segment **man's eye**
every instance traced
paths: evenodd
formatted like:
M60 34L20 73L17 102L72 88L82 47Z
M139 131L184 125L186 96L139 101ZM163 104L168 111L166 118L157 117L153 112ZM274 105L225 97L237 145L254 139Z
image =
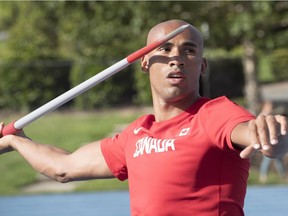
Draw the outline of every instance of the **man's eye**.
M171 51L171 48L169 47L161 47L160 46L159 51L163 52L167 52Z
M186 49L186 53L189 54L194 54L195 53L195 49Z

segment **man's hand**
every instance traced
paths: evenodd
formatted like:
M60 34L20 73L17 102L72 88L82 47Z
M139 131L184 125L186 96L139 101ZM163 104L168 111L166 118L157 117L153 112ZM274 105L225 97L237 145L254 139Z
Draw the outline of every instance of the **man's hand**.
M4 124L2 121L0 124L0 154L1 154L12 151L14 150L12 146L11 147L12 139L15 136L13 135L7 135L3 137L2 136L2 132L4 128ZM14 135L25 138L29 139L31 139L27 137L23 130L20 130Z
M250 141L250 145L243 150L239 155L243 158L248 158L252 156L255 152L260 151L265 155L269 157L276 158L281 157L288 152L288 147L287 123L287 117L279 115L259 115L255 120L251 120L248 125Z
M2 137L2 131L4 127L4 123L2 121L0 124L0 138L1 136L0 141L0 154L2 154L8 152L13 151L13 149L10 145L12 137L12 135L9 135Z

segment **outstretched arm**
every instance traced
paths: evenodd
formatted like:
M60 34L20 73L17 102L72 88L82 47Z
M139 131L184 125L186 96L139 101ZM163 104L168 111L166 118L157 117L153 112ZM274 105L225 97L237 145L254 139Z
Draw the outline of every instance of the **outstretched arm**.
M256 119L251 121L239 124L234 128L231 134L231 140L234 144L234 145L243 149L244 148L240 155L243 158L248 158L252 156L255 152L260 151L265 155L269 157L276 158L282 157L284 155L288 152L288 137L287 133L288 129L287 122L287 118L283 116L279 115L259 115Z
M71 153L56 147L37 143L20 134L15 135L9 135L5 136L0 139L0 154L12 150L17 150L33 168L39 172L51 178L61 182L65 182L79 180L102 178L112 178L113 176L106 163L100 148L100 142L94 142L86 145ZM0 129L0 135L3 128L3 124L1 122Z

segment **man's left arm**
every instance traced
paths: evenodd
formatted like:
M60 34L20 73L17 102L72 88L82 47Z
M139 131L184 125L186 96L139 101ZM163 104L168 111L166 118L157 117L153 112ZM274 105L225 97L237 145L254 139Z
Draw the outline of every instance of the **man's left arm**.
M231 140L234 145L243 149L239 155L243 158L248 158L252 156L255 152L260 151L267 157L276 158L280 158L288 152L288 137L287 133L288 129L287 123L287 119L285 116L277 115L270 115L266 116L264 115L260 115L255 119L251 120L248 122L241 123L236 126L233 130L231 134Z

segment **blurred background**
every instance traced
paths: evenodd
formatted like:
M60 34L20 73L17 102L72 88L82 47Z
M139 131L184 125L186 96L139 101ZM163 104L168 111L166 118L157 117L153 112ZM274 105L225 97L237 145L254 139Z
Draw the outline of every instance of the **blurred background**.
M205 49L204 54L208 59L209 66L206 77L201 80L201 94L212 98L224 95L242 105L255 114L263 113L264 105L268 103L274 107L268 111L287 115L288 86L288 1L280 1L171 1L47 1L45 2L27 1L19 2L9 1L0 3L0 120L7 122L35 109L110 66L145 45L145 40L149 29L157 23L170 19L182 19L194 25L202 32L205 39ZM58 111L43 118L27 127L28 135L42 142L56 144L72 151L81 145L120 130L129 122L138 116L151 110L151 101L149 85L146 75L141 72L140 64L137 62L63 106ZM10 153L0 157L0 194L11 194L28 193L30 186L49 181L34 172L18 154ZM280 172L273 163L266 165L268 176L260 178L259 170L262 162L262 154L253 156L249 184L286 184L286 171ZM59 191L83 191L117 189L127 189L127 183L107 182L98 181L62 186ZM40 186L39 192L48 191L48 185ZM282 164L285 170L288 166L288 162L283 157Z

